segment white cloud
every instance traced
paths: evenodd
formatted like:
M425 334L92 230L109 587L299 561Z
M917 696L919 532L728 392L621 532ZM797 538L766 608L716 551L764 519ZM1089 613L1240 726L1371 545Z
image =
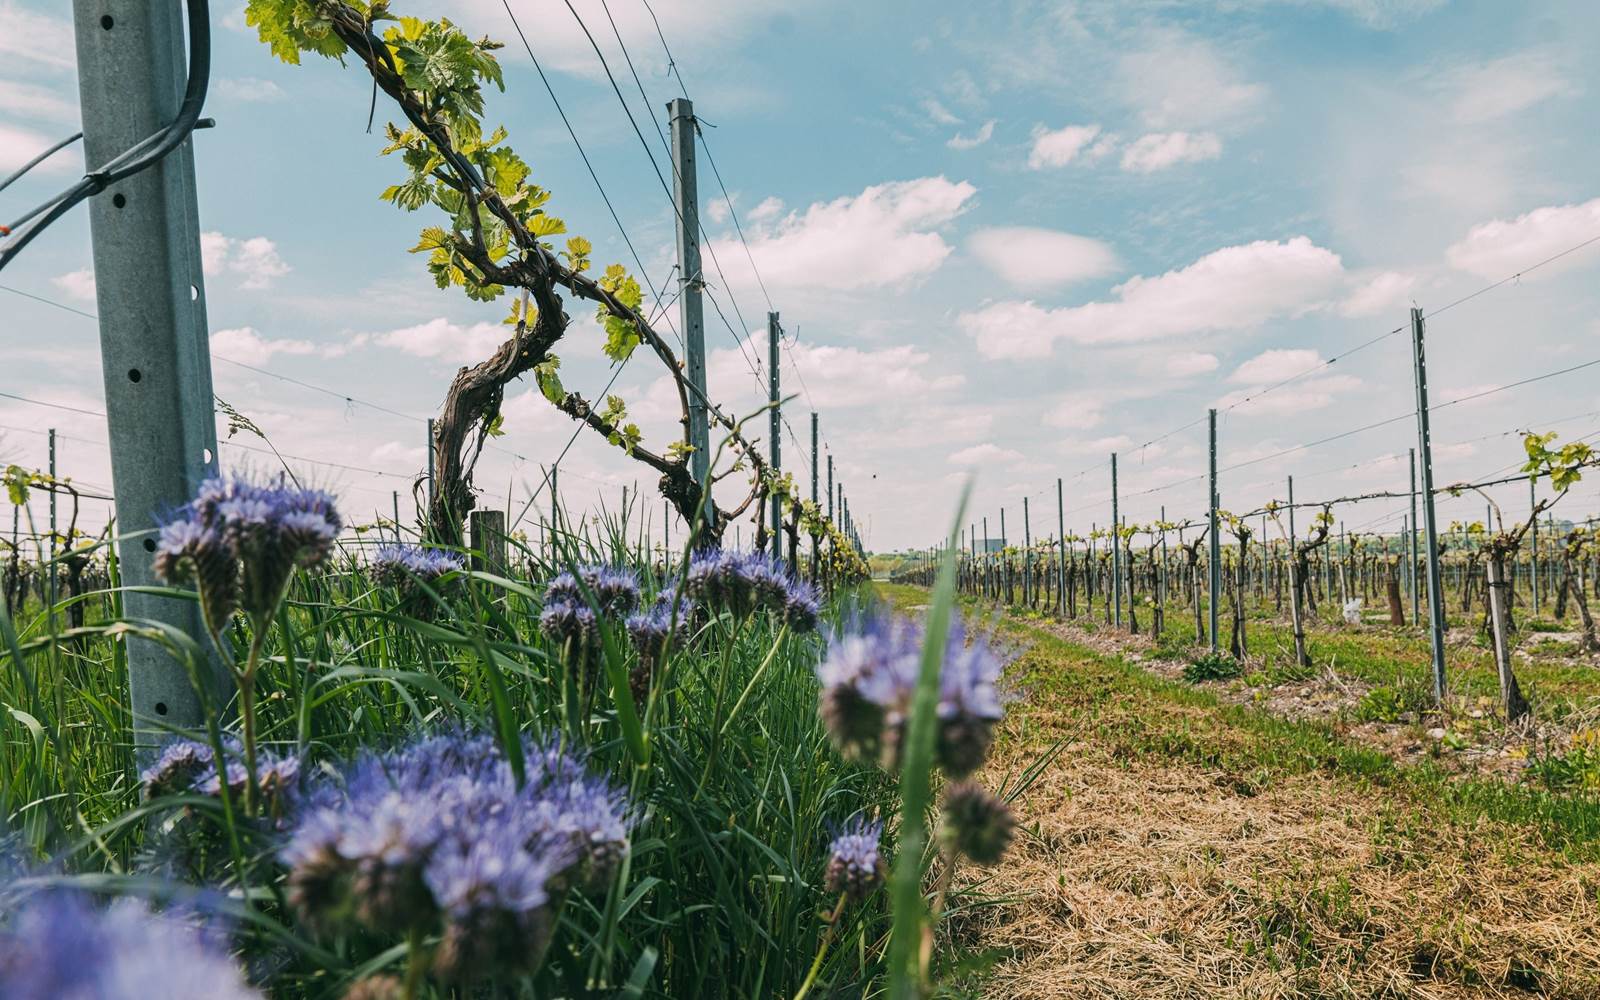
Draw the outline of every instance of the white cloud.
M289 272L290 268L278 253L275 242L266 237L234 238L215 231L201 233L201 245L203 269L208 276L233 275L239 277L239 287L248 290L262 290L270 287L273 281Z
M416 357L436 359L456 364L475 364L488 358L510 335L510 328L499 323L481 322L466 326L438 317L420 324L374 334L359 334L352 340L352 348L371 344L391 348Z
M1045 421L1055 427L1080 430L1089 429L1099 425L1104 419L1101 400L1081 394L1067 396L1049 410L1045 416Z
M84 301L94 301L96 296L95 276L91 267L52 277L51 282L71 297Z
M1027 165L1034 170L1065 166L1070 163L1089 147L1100 133L1100 125L1084 125L1080 126L1069 126L1055 130L1047 130L1042 126L1036 127L1033 133L1033 141Z
M244 364L263 365L278 354L301 356L327 353L311 342L305 340L264 338L252 326L211 331L210 341L213 352L220 357Z
M243 102L273 102L285 99L288 94L274 81L251 77L219 79L213 84L214 90L218 97Z
M872 185L857 195L814 204L763 225L753 211L748 245L768 286L846 291L899 285L926 276L938 268L953 249L936 230L962 214L977 191L973 185L940 176ZM734 271L744 256L736 244L719 240L718 257Z
M756 205L748 214L747 218L752 222L759 223L767 222L778 217L782 212L785 206L783 200L773 196L769 196Z
M1120 57L1118 65L1118 86L1124 99L1139 110L1146 126L1159 130L1217 126L1237 121L1258 109L1268 93L1263 85L1243 81L1209 43L1176 30L1164 29L1154 32L1147 47Z
M970 136L958 134L949 139L946 144L949 148L957 150L969 150L985 144L991 139L997 122L995 119L989 119Z
M1057 339L1087 344L1143 341L1208 331L1252 328L1274 317L1290 315L1321 303L1342 284L1344 273L1339 256L1301 236L1280 242L1262 241L1216 250L1184 268L1152 277L1135 277L1113 289L1115 299L1049 310L1032 302L1002 301L958 317L960 325L976 342L980 353L989 358L1037 358L1049 356Z
M0 80L0 113L40 120L74 120L78 117L76 99L70 99L54 89L14 80Z
M1312 349L1271 349L1263 352L1241 364L1229 377L1229 381L1235 383L1274 383L1306 371L1323 363L1319 352Z
M983 465L1021 461L1024 457L1021 453L1012 449L1003 448L990 443L984 443L959 450L948 457L950 464L966 467L974 467Z
M706 203L705 214L712 222L719 225L726 224L730 217L730 209L727 201L720 198L713 198Z
M1499 219L1473 226L1463 239L1446 249L1446 257L1452 267L1486 279L1497 280L1544 260L1600 233L1600 197L1583 203L1541 207L1510 220ZM1532 277L1551 274L1566 265L1581 263L1575 256L1543 268Z
M1566 79L1556 61L1546 52L1530 50L1480 64L1462 67L1446 74L1438 81L1436 89L1444 92L1451 101L1450 113L1456 121L1465 124L1476 124L1491 121L1519 112L1551 98L1576 95L1579 91L1576 85Z
M780 374L785 394L805 389L799 403L828 411L878 405L898 406L915 401L925 402L931 394L957 388L966 382L960 374L938 375L927 370L934 355L911 343L875 349L798 341L781 351ZM765 330L746 339L743 351L736 347L713 349L708 360L708 385L737 388L740 392L754 387L747 357L766 358L767 336Z
M1187 162L1199 162L1216 159L1221 155L1222 144L1220 138L1214 133L1179 132L1147 133L1125 147L1121 160L1122 170L1139 173L1150 173Z
M1352 391L1362 386L1361 380L1351 376L1330 375L1307 379L1284 386L1264 395L1256 395L1269 386L1262 384L1231 392L1218 399L1214 404L1219 410L1230 409L1235 415L1250 416L1293 415L1330 406L1339 394ZM1293 354L1301 352L1288 351L1279 353Z
M1372 28L1387 29L1418 18L1444 5L1448 0L1287 0L1287 2L1303 5L1320 5L1343 11Z
M51 138L31 130L0 123L0 174L7 174L21 167L55 143L59 137ZM53 155L34 168L34 172L54 174L72 173L82 170L82 155L76 148L67 148Z
M1185 378L1208 373L1216 370L1219 365L1219 360L1214 354L1189 351L1179 352L1163 352L1162 362L1160 369L1164 375L1175 378Z
M923 100L920 106L934 124L946 126L961 124L961 119L953 114L947 109L935 98L930 97Z
M1354 289L1340 305L1339 310L1342 315L1355 318L1394 313L1398 313L1410 299L1411 292L1416 283L1416 276L1390 271L1385 271L1376 275Z
M978 230L969 238L968 248L985 266L1013 287L1029 291L1050 289L1114 273L1119 265L1118 257L1107 244L1091 238L1054 230L1030 227L991 227Z
M0 0L0 63L14 65L18 62L32 62L48 69L60 71L73 69L75 63L75 45L70 19L54 17L22 9L12 0Z

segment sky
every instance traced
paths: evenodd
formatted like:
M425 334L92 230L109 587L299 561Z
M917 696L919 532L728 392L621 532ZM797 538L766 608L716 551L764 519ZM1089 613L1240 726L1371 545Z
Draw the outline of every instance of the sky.
M766 312L782 318L783 465L809 488L811 412L870 549L932 546L950 530L964 483L974 483L966 526L1021 541L1024 498L1033 538L1057 533L1056 479L1071 534L1110 521L1111 454L1118 454L1120 511L1132 524L1204 514L1207 408L1217 407L1221 504L1242 511L1284 496L1290 474L1300 502L1407 488L1407 449L1416 446L1409 309L1426 313L1436 483L1478 481L1517 471L1521 429L1555 430L1563 441L1600 435L1600 365L1489 391L1600 359L1600 242L1543 262L1600 235L1599 133L1593 128L1600 73L1585 44L1600 34L1600 8L1584 0L1511 4L1490 0L1083 0L1077 3L607 0L551 0L509 2L627 235L617 227L500 0L395 0L395 12L451 17L472 35L501 39L506 91L490 93L486 121L502 122L570 231L592 239L597 264L624 263L669 301L676 292L673 206L661 183L666 101L687 91L703 124L699 206L707 236L709 392L731 412L751 413L765 401ZM411 483L425 462L424 427L458 366L483 360L505 336L505 306L437 290L409 246L436 215L403 213L377 199L400 168L379 156L385 101L369 135L370 81L355 63L279 64L244 23L241 4L216 3L209 129L194 139L216 394L260 426L296 469L339 492L355 521L389 511L395 489L408 521ZM0 278L0 392L90 412L102 406L88 225L80 209L42 235ZM77 126L70 6L58 0L0 0L0 175ZM507 394L504 434L478 466L484 505L545 510L544 470L564 452L576 426L523 383ZM670 383L642 352L617 374L608 369L591 309L568 303L576 322L557 349L566 386L596 400L609 380L657 450L673 439L678 413ZM59 469L90 491L111 483L103 417L0 397L0 462L43 466L46 428L57 427ZM642 487L656 533L662 508L647 470L585 431L560 458L562 501L593 512ZM67 184L85 167L73 151L0 193L4 217ZM1407 502L1382 498L1335 509L1350 531L1398 531ZM226 467L270 468L255 438L234 436L221 453ZM1441 497L1440 524L1485 517L1481 496ZM1562 501L1567 516L1600 512L1600 474ZM1529 506L1526 484L1489 491L1510 517ZM616 94L582 27L591 30L622 92ZM84 523L104 523L104 503L89 501ZM658 324L676 344L676 305Z

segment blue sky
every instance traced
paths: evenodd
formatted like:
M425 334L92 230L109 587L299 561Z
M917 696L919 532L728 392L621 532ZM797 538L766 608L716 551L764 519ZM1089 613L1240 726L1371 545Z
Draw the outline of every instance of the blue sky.
M1404 420L1273 458L1274 454L1405 412L1412 406L1409 338L1392 335L1328 366L1317 366L1402 325L1412 302L1432 311L1600 233L1594 115L1600 72L1585 48L1600 27L1594 4L1357 0L946 4L658 0L652 5L698 112L766 290L791 338L782 367L796 441L785 440L786 466L808 453L812 408L872 547L929 544L947 527L962 480L976 471L975 515L1016 524L1028 495L1036 533L1054 532L1055 478L1065 477L1070 530L1109 519L1109 453L1120 452L1124 511L1135 522L1202 510L1206 407L1221 407L1221 465L1223 502L1240 510L1283 495L1283 477L1294 473L1299 500L1402 487L1414 424ZM505 309L436 290L408 248L429 217L399 213L375 197L399 173L365 129L371 89L358 69L314 59L297 68L276 63L229 4L217 4L211 130L195 140L214 353L422 418L435 410L452 371L492 351ZM1446 311L1430 324L1431 383L1436 404L1600 357L1599 243ZM512 3L656 288L672 281L672 207L597 58L562 1ZM387 474L306 464L359 512L383 509L424 460L422 425L220 362L216 392L258 422L282 452ZM571 229L594 240L598 262L633 262L498 0L396 3L397 12L441 14L502 41L507 90L489 102ZM77 100L66 2L0 0L0 173L75 125ZM1517 428L1558 429L1566 440L1600 432L1600 366L1449 406L1434 416L1439 482L1484 478L1517 460ZM0 291L1 391L93 410L101 400L95 324L65 311ZM707 305L712 394L738 410L757 406L767 300L704 161L701 206L721 267ZM678 88L642 0L608 0L650 101L642 102L598 0L578 0L658 161L657 119ZM530 390L508 400L505 436L479 467L487 504L526 497L573 428ZM62 470L91 485L110 482L102 420L0 399L0 459L41 465L44 427L60 428ZM86 214L78 211L36 242L0 283L93 313ZM642 477L633 463L585 434L562 462L564 498L591 508ZM676 416L666 384L641 355L615 383L655 445L666 444ZM567 385L593 398L609 378L587 309L559 349ZM82 162L70 155L0 196L17 208L66 183ZM1385 500L1339 510L1349 527L1397 528L1400 505ZM1444 500L1441 518L1482 517L1480 499ZM1566 512L1600 508L1585 482ZM1521 507L1526 487L1496 493Z

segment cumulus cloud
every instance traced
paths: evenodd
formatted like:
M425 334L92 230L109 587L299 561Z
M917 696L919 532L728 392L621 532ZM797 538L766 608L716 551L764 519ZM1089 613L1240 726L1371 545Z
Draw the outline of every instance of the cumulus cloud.
M285 99L288 94L274 81L251 77L243 78L226 78L215 81L213 88L218 97L243 102L256 103L273 102Z
M949 139L946 144L949 148L957 150L969 150L985 144L991 139L997 122L994 118L986 121L971 135L958 134Z
M390 348L415 357L435 359L457 364L474 364L485 359L509 337L509 328L499 323L479 322L465 327L440 316L420 324L384 332L358 334L351 342L352 347L371 345Z
M951 464L966 467L975 467L993 464L1021 461L1025 458L1020 452L986 442L965 448L951 454L948 459Z
M0 62L13 66L19 63L31 63L39 67L55 71L69 71L75 66L75 46L70 18L51 16L23 9L11 0L4 0L0 5Z
M1340 313L1348 317L1357 318L1400 312L1409 300L1416 281L1415 276L1386 270L1357 285L1339 306Z
M1494 220L1473 226L1461 240L1447 249L1446 256L1452 267L1486 279L1497 280L1540 262L1600 233L1600 197L1583 203L1541 207L1510 220ZM1529 277L1547 276L1562 270L1563 261L1547 266Z
M1101 401L1093 396L1079 394L1067 396L1046 412L1045 421L1055 427L1080 430L1089 429L1099 425L1104 419Z
M1113 274L1119 266L1118 258L1110 246L1098 240L1061 231L1031 227L992 227L977 230L968 241L968 248L986 267L1011 286L1027 291L1045 290Z
M0 113L39 120L61 121L75 119L77 115L77 103L64 92L34 84L13 80L0 80Z
M1227 409L1240 416L1257 416L1290 415L1320 409L1332 404L1339 395L1359 388L1363 383L1353 376L1330 375L1310 378L1284 386L1264 395L1258 395L1267 385L1255 385L1228 393L1216 401L1215 406L1220 410Z
M1320 353L1313 349L1271 349L1263 352L1241 364L1229 377L1229 381L1235 383L1274 383L1306 371L1323 363Z
M1451 116L1461 124L1477 124L1496 120L1521 111L1555 97L1572 96L1580 92L1578 87L1566 78L1558 62L1548 51L1528 50L1483 63L1460 67L1443 75L1434 88L1444 93L1449 101Z
M1159 371L1166 376L1174 378L1187 378L1215 371L1219 365L1219 359L1211 353L1188 351L1164 352L1160 360Z
M201 233L201 245L203 269L208 276L231 275L239 278L239 287L249 290L262 290L270 287L274 280L288 273L291 267L280 257L274 241L266 237L232 238L219 232L211 231Z
M96 294L96 283L93 268L84 268L51 278L53 284L71 297L83 301L94 301Z
M1320 304L1343 283L1344 271L1339 256L1301 236L1284 241L1260 241L1213 251L1184 268L1152 277L1135 277L1113 289L1114 299L1052 309L1027 301L1003 301L960 316L958 321L985 357L1021 359L1047 357L1058 339L1087 344L1136 342L1210 331L1252 328L1275 317L1290 315Z
M1208 42L1172 28L1153 31L1142 48L1122 56L1118 62L1118 87L1124 99L1139 110L1144 123L1152 129L1175 129L1214 126L1235 122L1255 111L1266 98L1267 90L1263 85L1244 81Z
M941 265L952 249L938 230L964 212L977 190L973 185L939 176L872 185L856 195L813 204L803 211L792 211L779 219L761 211L766 201L750 214L749 247L768 286L848 291L899 285L927 276ZM730 241L719 241L716 250L724 265L736 271L744 258L742 250Z
M29 129L13 126L0 122L0 175L6 175L28 163L36 156L55 144L59 137L53 138ZM75 149L66 149L53 155L33 169L37 172L52 174L64 174L82 171L82 155Z
M1039 170L1067 165L1088 149L1100 133L1100 125L1067 126L1056 130L1047 130L1042 125L1035 128L1027 166L1032 169Z
M1193 133L1178 131L1146 134L1133 141L1124 150L1120 162L1123 170L1136 173L1149 173L1166 169L1181 163L1214 160L1220 156L1222 147L1221 139L1215 133Z
M262 337L252 326L211 331L210 339L212 350L217 356L243 364L262 365L278 355L302 356L313 355L327 356L330 352L309 341L301 339L278 339Z

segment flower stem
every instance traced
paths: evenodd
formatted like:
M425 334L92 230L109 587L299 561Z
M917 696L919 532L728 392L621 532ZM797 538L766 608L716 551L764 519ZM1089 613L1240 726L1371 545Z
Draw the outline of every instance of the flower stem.
M788 624L784 623L766 657L752 676L721 726L720 732L725 733L728 729L760 679L769 667L788 632Z
M792 1000L802 1000L807 995L817 979L826 954L834 938L838 922L848 897L842 893L833 911L826 919L827 926L814 959L804 980Z
M419 928L415 928L408 934L408 960L403 992L404 1000L415 1000L420 994L427 967L427 954L423 948L423 931Z
M244 748L246 779L243 800L246 816L254 816L256 811L257 771L256 723L255 714L255 680L265 636L264 622L253 623L253 634L245 665L238 677L242 734ZM226 762L219 762L220 781L227 782Z

